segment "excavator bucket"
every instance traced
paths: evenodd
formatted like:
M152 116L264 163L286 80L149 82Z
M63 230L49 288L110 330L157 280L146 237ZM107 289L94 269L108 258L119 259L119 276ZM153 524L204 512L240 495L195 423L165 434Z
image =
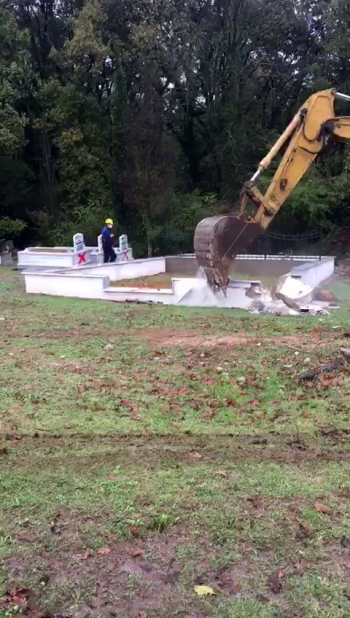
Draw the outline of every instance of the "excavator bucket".
M246 248L248 244L262 232L261 227L255 222L249 219L246 215L240 213L238 214L213 216L202 220L196 227L194 235L194 250L198 265L203 271L210 286L214 289L221 289L225 292L227 287L229 276L230 267L234 258Z

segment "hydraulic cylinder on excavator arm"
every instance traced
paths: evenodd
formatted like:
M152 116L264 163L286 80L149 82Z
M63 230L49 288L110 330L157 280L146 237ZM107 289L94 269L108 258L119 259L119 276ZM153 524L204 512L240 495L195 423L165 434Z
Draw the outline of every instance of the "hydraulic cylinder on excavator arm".
M298 111L288 126L265 157L260 162L257 170L249 181L245 183L242 193L242 199L239 211L235 213L210 217L203 220L196 227L194 237L194 249L198 265L203 271L212 289L222 289L225 293L228 282L230 268L235 257L246 249L247 245L264 232L285 201L306 172L316 157L324 148L330 139L350 140L350 116L334 117L334 99L350 102L350 96L339 93L334 89L314 93ZM256 180L270 165L274 158L288 142L283 157L265 194L261 193L256 185ZM246 206L249 201L256 208L255 213L252 217L246 213Z

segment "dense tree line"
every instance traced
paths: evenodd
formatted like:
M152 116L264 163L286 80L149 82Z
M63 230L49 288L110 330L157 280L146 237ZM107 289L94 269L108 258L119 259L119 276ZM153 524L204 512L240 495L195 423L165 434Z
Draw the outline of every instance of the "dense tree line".
M106 215L114 217L120 230L128 232L138 253L191 250L193 229L202 216L234 207L242 184L304 99L314 91L332 86L350 94L350 8L347 0L155 0L1 0L0 17L0 237L19 235L19 242L67 243L78 229L94 240ZM291 197L274 223L274 230L298 233L318 229L323 235L347 219L350 194L350 152L346 145L332 145Z

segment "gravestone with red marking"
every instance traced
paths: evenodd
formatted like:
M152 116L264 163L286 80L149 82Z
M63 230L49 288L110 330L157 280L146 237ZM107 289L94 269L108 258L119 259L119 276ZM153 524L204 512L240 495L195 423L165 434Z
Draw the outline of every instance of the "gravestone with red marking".
M73 236L73 244L74 252L76 255L75 265L81 266L85 264L90 261L90 257L86 249L84 235L80 233L78 233Z

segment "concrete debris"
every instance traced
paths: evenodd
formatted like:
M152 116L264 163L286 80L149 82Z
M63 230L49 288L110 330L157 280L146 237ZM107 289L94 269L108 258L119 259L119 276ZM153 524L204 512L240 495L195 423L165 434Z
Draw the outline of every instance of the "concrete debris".
M245 295L249 298L257 299L258 298L264 293L264 289L262 288L260 284L252 283L250 287L246 292Z
M285 275L280 277L275 289L275 296L284 301L284 303L293 308L297 309L296 303L301 303L299 302L307 303L311 301L312 297L312 287L302 282L302 280L289 275Z
M299 312L303 314L318 315L329 315L329 311L323 307L319 305L315 304L308 304L310 305L300 306L299 311Z
M324 300L328 296L328 301L325 300L312 302L313 291L312 287L302 282L301 279L295 278L289 275L283 275L278 281L277 285L271 291L263 288L257 288L248 295L252 298L255 298L250 305L249 311L254 314L265 313L277 315L287 315L294 316L306 314L311 315L329 315L328 309L339 308L334 302L334 296L330 293L324 296Z

